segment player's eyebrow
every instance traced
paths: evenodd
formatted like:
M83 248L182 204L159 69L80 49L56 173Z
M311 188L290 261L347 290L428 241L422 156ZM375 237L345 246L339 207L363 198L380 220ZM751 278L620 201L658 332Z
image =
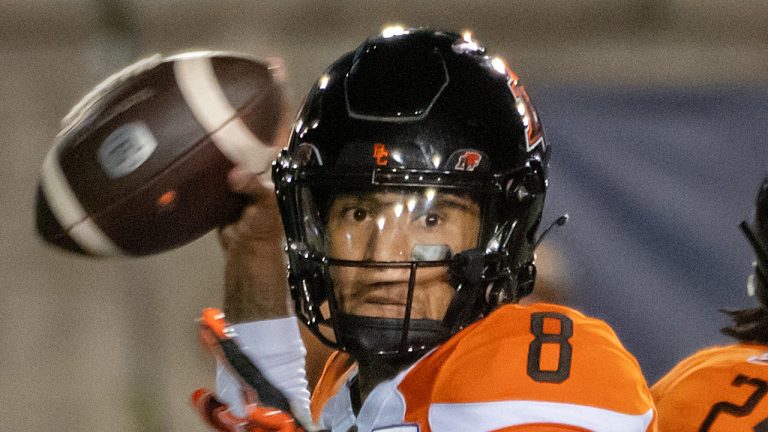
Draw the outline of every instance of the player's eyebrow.
M434 211L441 212L458 212L466 214L479 214L479 206L472 200L464 197L451 194L438 194L428 205L426 199L421 199L418 204L413 210L412 217L417 218Z
M461 209L467 211L471 211L479 207L473 200L468 198L456 195L450 194L440 194L435 200L436 204L442 206Z
M467 197L449 193L438 193L431 200L420 193L416 194L400 194L394 193L382 195L377 193L368 193L364 194L352 194L339 196L333 203L336 206L342 206L346 207L351 206L362 205L374 207L387 207L399 203L411 198L416 198L420 208L434 208L438 207L449 208L453 208L463 211L472 212L479 209L478 204L473 200ZM426 205L428 201L432 201L432 204Z
M350 206L365 205L369 206L374 205L380 205L383 203L370 194L358 195L360 194L350 194L348 195L341 195L334 199L333 205L338 206Z

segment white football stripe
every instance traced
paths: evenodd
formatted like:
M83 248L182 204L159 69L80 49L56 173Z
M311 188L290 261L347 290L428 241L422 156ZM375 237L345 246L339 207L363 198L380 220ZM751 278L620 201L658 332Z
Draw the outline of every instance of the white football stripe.
M68 232L69 236L77 242L81 247L92 255L103 256L125 255L125 252L115 245L101 230L90 217L71 228Z
M232 162L259 174L267 170L279 150L261 142L241 120L227 99L216 77L210 58L202 56L196 57L182 58L174 63L174 71L177 83L185 100L195 117L211 136L218 149Z
M471 430L476 431L491 431L512 426L539 423L554 423L574 426L596 432L629 432L646 431L653 418L653 408L642 414L634 415L593 407L575 404L535 401L499 401L497 402L465 403L452 404L448 403L434 404L429 408L429 421L433 431Z
M47 154L43 164L41 175L41 187L50 209L59 223L67 233L79 246L92 255L121 255L125 253L112 242L90 218L84 210L62 171L58 162L59 148L57 143Z

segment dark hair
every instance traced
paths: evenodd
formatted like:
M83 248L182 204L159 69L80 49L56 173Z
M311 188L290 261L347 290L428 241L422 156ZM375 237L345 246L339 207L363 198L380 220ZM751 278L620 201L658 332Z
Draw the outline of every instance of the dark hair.
M721 333L734 338L743 343L755 343L768 345L768 307L761 305L754 308L735 310L729 310L721 309L720 311L726 314L732 319L733 323L731 326L722 328Z
M755 254L755 261L753 265L753 272L749 282L749 288L755 295L760 302L760 306L754 308L738 310L721 310L732 319L734 325L720 329L722 333L744 343L756 343L768 345L768 280L766 270L768 263L768 176L763 178L757 197L755 208L755 223L752 227L745 221L740 224L740 228L747 238Z

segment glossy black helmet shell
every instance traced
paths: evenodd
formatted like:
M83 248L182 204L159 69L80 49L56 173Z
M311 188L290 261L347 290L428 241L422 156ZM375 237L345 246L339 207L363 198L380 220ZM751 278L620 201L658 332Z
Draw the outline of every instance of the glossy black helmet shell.
M342 169L369 169L377 166L373 147L374 143L386 143L390 153L402 145L403 155L402 159L390 158L385 166L417 169L452 170L457 162L449 157L457 151L466 148L482 149L486 153L481 168L493 172L502 172L534 160L539 162L542 176L546 176L546 149L538 118L516 76L504 64L503 60L485 55L484 49L451 33L416 30L401 36L371 38L355 51L344 56L330 67L308 96L291 142L292 149L304 142L313 143L321 152L324 166ZM519 109L531 111L526 115L509 115ZM344 143L360 143L356 146L343 146ZM438 164L433 156L440 156Z

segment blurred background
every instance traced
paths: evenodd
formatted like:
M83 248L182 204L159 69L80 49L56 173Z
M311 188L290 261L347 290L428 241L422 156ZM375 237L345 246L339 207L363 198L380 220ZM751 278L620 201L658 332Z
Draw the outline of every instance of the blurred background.
M650 384L683 357L706 345L728 342L717 330L728 322L716 309L753 306L744 289L752 255L736 224L751 218L758 182L767 171L768 97L768 2L753 0L582 0L373 1L83 0L0 0L0 405L0 430L137 431L205 431L187 401L194 388L213 385L213 362L198 349L194 321L204 306L221 306L223 259L213 234L172 252L148 258L92 260L71 256L44 246L35 236L33 205L40 167L65 114L89 89L117 70L147 55L193 49L225 49L284 59L293 109L326 65L389 23L469 30L494 53L502 55L520 75L539 110L553 154L545 225L567 211L570 222L549 234L540 261L544 297L566 303L608 321L639 360Z

